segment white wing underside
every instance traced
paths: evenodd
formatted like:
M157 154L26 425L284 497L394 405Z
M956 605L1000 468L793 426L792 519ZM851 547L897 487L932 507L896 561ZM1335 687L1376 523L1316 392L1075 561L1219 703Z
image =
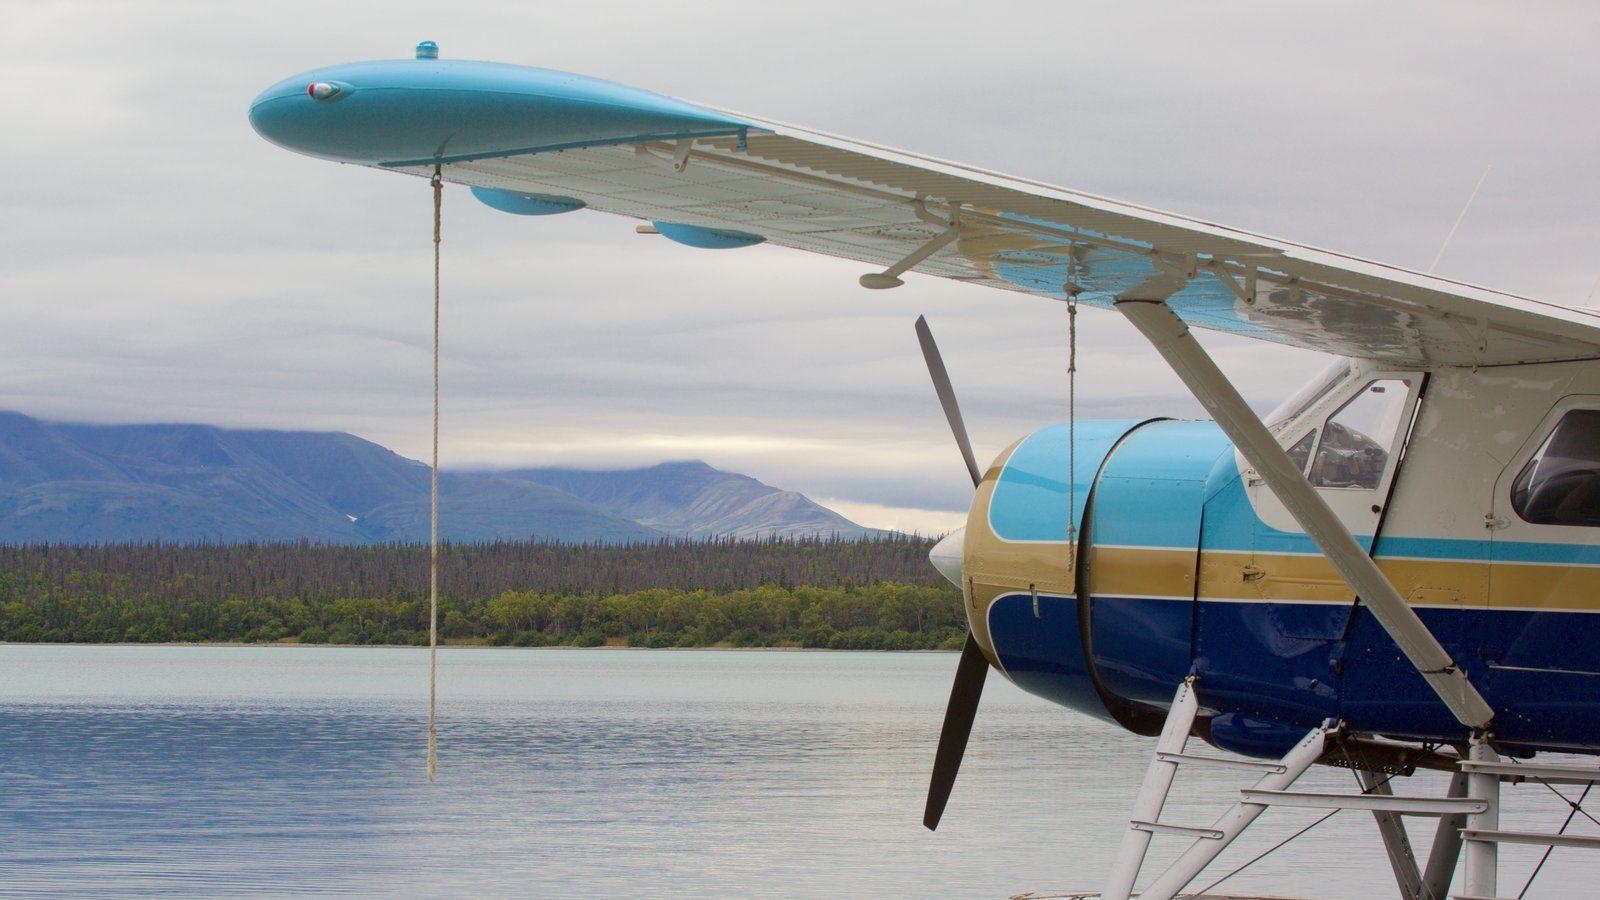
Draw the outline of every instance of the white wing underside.
M774 244L888 268L944 233L952 209L958 209L958 236L910 271L1062 300L1071 286L1085 304L1104 306L1175 270L1194 275L1168 302L1189 325L1342 355L1422 368L1600 358L1600 315L1494 291L1088 195L741 116L767 130L751 130L742 152L735 137L695 140L681 172L673 164L684 148L672 142L599 146L446 164L445 179L486 187L576 197L595 209L620 215L756 233Z

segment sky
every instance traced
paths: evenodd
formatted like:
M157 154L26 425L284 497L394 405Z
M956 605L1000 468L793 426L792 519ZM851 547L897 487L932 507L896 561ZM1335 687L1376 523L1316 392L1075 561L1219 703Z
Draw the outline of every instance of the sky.
M248 103L263 87L298 71L355 59L409 57L418 39L437 40L444 55L563 69L1425 270L1486 165L1494 169L1438 270L1448 276L1572 306L1588 301L1600 276L1600 116L1599 8L1592 4L1172 2L1158 3L671 3L426 3L0 2L9 50L0 59L0 209L0 408L73 422L164 422L349 431L420 460L430 445L431 201L424 181L296 156L258 139L245 120ZM861 265L768 246L709 254L633 233L633 221L587 211L543 220L497 214L455 186L445 194L443 467L561 464L610 467L695 458L815 497L866 524L934 532L960 524L971 490L925 373L911 324L926 313L943 349L980 461L1066 412L1066 320L1060 304L913 275L895 292L858 289ZM1198 404L1116 314L1086 311L1080 321L1079 416L1199 415ZM1327 362L1312 353L1213 335L1202 339L1259 410L1270 408Z

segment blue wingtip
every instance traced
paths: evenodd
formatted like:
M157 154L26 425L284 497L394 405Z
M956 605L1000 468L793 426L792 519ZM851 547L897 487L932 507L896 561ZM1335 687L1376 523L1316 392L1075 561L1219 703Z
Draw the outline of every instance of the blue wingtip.
M427 165L610 144L736 134L750 125L725 114L658 94L592 78L542 69L464 60L438 60L426 54L433 42L422 42L416 55L428 64L410 60L373 61L330 66L293 76L267 89L251 104L250 119L257 132L273 143L309 155L367 165ZM340 84L339 103L319 102L307 89L319 83Z

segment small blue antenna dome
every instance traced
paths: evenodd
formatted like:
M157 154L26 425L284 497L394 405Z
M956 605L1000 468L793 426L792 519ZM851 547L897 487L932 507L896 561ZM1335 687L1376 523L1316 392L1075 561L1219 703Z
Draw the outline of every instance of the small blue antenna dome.
M424 40L417 44L415 50L415 55L418 60L431 60L438 59L438 45L433 40Z

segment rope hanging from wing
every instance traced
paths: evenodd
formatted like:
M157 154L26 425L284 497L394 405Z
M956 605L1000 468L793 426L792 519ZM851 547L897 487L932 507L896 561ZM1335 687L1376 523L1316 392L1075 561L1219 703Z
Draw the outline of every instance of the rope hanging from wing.
M437 165L430 181L433 201L433 328L432 351L433 379L432 392L432 461L430 475L430 575L429 602L429 686L427 740L427 776L430 783L436 779L437 745L436 723L438 622L439 499L440 343L440 298L442 179L442 166Z
M1067 518L1068 566L1076 578L1078 548L1078 534L1076 504L1076 442L1075 437L1076 415L1075 411L1078 295L1082 289L1078 282L1078 264L1075 246L1069 253L1069 279L1064 289L1067 295L1068 331L1068 467L1069 505Z

